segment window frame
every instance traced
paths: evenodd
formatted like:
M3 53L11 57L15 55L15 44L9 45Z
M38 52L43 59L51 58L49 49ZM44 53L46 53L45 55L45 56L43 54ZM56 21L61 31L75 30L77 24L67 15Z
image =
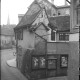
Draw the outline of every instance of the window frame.
M51 30L51 35L50 40L54 42L56 41L56 31L55 30ZM52 35L52 31L54 33L55 37L54 41L52 38L53 36Z
M59 41L69 41L69 33L59 33Z
M46 69L46 59L45 55L32 55L31 58L31 67L32 71L38 70L42 70ZM41 67L40 64L40 57L43 57L45 60L45 67ZM33 66L33 58L37 58L38 60L38 64L37 68Z
M57 70L57 58L52 58L54 59L47 59L47 69L50 70ZM50 60L55 61L55 68L49 68L48 60L49 61Z
M68 68L68 58L68 54L64 54L60 55L60 68ZM67 61L66 66L61 65L62 61L62 57L66 57L64 58L67 59Z

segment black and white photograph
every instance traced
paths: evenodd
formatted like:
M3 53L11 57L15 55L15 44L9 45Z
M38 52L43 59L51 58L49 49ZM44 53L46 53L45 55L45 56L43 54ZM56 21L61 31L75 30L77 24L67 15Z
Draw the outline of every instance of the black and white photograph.
M80 34L79 36L80 30L79 31L80 25L80 0L0 0L0 73L1 71L0 76L1 80L79 80L80 74L80 44Z

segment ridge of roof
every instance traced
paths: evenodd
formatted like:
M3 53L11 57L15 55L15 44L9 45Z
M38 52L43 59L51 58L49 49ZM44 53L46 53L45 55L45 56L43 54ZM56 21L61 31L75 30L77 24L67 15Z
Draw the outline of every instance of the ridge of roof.
M41 10L41 8L40 5L36 1L33 1L33 3L30 5L30 7L27 12L25 13L25 15L22 17L21 21L17 25L14 29L19 28L20 26L24 26L28 24L32 24L33 21L33 19L29 20L30 18L35 18ZM37 4L39 9L40 8L40 10L35 13L30 15L27 14L29 10L33 4ZM26 20L27 20L27 21ZM26 22L25 22L26 21ZM29 22L30 21L30 22ZM22 23L23 22L23 23Z
M35 18L38 14L40 11L38 11L38 12L26 18L28 19L24 20L25 16L25 14L19 23L15 28L15 29L20 28L24 26L24 27L28 25L32 24L34 19L32 18ZM26 20L27 20L27 21L26 22Z
M46 13L48 19L48 16L45 7L40 7L40 5L37 3L39 6L40 7L40 10L34 14L30 15L30 17L28 17L29 19L26 20L28 20L33 17L34 19L31 19L30 23L27 24L26 22L28 21L25 22L25 21L22 20L25 19L25 16L27 14L27 11L26 14L25 14L19 23L16 27L15 29L17 28L21 28L19 25L21 25L21 22L23 21L23 25L22 26L24 26L25 27L26 25L28 25L28 24L32 24L38 16L40 13L44 9ZM34 2L33 2L34 3ZM29 21L28 22L29 22ZM26 24L25 23L26 23Z

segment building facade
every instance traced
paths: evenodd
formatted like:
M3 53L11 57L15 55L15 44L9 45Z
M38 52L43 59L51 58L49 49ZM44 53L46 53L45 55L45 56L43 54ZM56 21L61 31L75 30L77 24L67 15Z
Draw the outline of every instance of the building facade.
M48 80L54 80L52 79L59 80L79 80L79 51L79 36L78 27L73 29L75 29L76 30L72 30L74 26L71 26L74 24L72 23L76 18L73 19L73 18L75 15L72 16L73 12L72 13L67 11L65 12L68 14L64 14L63 10L64 10L61 6L61 9L59 6L58 10L62 11L61 12L60 14L54 17L52 15L52 17L48 15L47 10L44 6L45 4L44 5L39 3L39 4L35 1L30 5L29 9L26 13L22 18L18 24L14 29L16 36L16 45L17 57L16 62L17 60L17 66L20 71L27 77L30 79L30 78L34 80L37 79L42 79L44 78ZM71 7L70 9L74 11L74 8L72 7L74 4L73 0L72 1Z
M14 30L12 29L17 25L4 25L2 26L1 27L1 32L0 36L1 40L1 47L2 49L13 48L11 47L15 46L16 43L15 40Z

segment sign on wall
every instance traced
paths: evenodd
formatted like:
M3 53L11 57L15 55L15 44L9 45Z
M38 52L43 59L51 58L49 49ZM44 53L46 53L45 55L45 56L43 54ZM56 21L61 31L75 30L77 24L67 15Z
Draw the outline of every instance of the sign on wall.
M61 64L61 68L67 68L68 66L68 55L61 55L60 58Z
M40 55L41 56L32 56L32 69L35 69L33 70L38 69L42 69L46 68L46 61L45 57Z
M46 66L46 61L44 57L39 57L40 62L39 63L39 68L45 68Z

